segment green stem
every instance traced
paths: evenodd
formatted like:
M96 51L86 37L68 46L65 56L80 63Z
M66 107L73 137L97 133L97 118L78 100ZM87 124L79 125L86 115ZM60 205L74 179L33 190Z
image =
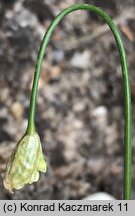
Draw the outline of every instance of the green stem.
M94 12L103 18L103 20L107 23L111 30L113 34L116 41L119 52L121 63L123 81L124 89L124 97L125 107L124 112L125 110L124 117L125 121L124 132L124 199L131 199L131 190L132 178L131 174L132 168L132 143L131 145L132 137L132 127L131 98L130 87L128 71L126 56L122 40L119 32L116 26L112 21L110 17L103 11L101 9L91 5L81 4L77 4L63 10L60 14L59 13L56 17L52 22L47 30L45 35L42 41L37 59L36 67L35 72L32 90L31 98L30 103L30 107L28 120L28 124L27 133L31 133L35 131L35 112L38 84L40 75L42 64L48 43L52 34L56 27L63 18L66 15L74 11L79 10L86 10Z

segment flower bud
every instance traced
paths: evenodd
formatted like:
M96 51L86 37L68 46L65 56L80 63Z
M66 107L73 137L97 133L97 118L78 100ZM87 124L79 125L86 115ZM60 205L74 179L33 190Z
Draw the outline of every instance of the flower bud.
M29 135L27 134L23 137L13 151L9 160L7 164L5 172L3 181L4 185L4 187L12 193L13 193L13 189L20 189L26 184L31 184L34 182L38 181L39 177L39 171L46 173L46 163L43 156L41 143L38 135L35 131L35 133Z

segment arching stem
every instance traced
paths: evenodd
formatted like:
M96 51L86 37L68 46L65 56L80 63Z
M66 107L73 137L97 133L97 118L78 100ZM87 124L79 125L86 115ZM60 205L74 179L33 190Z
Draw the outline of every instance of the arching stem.
M124 101L125 105L124 110L124 118L125 122L124 129L124 199L131 199L131 186L132 178L131 174L132 168L132 143L131 145L132 137L132 126L131 105L131 100L130 85L129 80L127 63L126 56L122 40L119 32L116 26L112 21L110 17L102 10L101 9L91 5L81 4L77 4L65 9L59 14L56 17L52 22L47 30L45 35L42 41L37 59L36 67L35 71L33 84L31 98L30 103L30 107L28 120L28 124L27 133L33 133L35 130L35 111L38 85L41 69L43 60L46 50L49 41L52 34L56 27L63 18L66 15L74 11L79 10L85 10L94 12L103 18L103 20L107 23L111 30L114 36L119 52L121 64L124 90Z

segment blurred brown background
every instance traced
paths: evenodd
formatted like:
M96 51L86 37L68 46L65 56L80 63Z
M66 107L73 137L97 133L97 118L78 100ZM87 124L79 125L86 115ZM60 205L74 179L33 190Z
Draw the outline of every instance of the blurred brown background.
M123 181L123 91L121 72L119 57L115 42L111 33L101 18L92 13L84 11L78 11L67 16L59 25L55 31L49 44L43 66L39 87L36 117L36 126L41 138L45 156L48 164L48 170L46 175L42 174L38 182L31 185L27 185L24 189L17 191L12 195L7 192L3 187L1 179L0 183L0 199L81 199L88 195L98 191L104 191L110 193L117 199L122 199ZM11 150L22 136L26 130L31 85L36 59L40 43L45 32L52 19L63 9L75 3L87 3L99 6L107 12L118 25L121 31L125 45L128 60L132 94L133 112L135 104L135 75L134 71L135 65L135 0L86 0L82 1L72 0L0 0L0 170L2 179L6 161L11 153ZM133 199L135 199L135 183L133 186ZM135 181L135 168L133 171L133 184ZM135 131L134 131L133 144L135 149ZM132 162L135 164L135 154Z

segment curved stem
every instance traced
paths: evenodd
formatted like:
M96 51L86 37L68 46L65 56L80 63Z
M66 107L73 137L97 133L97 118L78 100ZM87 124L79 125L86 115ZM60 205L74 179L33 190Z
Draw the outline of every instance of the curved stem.
M112 21L110 17L103 11L101 9L91 5L83 4L77 4L65 9L59 14L56 17L52 22L47 30L45 35L42 41L37 59L36 67L35 72L32 90L31 98L30 103L30 107L28 120L28 124L27 133L31 133L36 130L35 129L35 111L38 85L41 69L43 60L49 40L52 34L56 27L63 18L66 15L74 11L79 10L86 10L94 12L103 18L103 20L107 23L111 30L113 34L116 41L119 52L121 63L123 81L124 89L124 97L125 107L124 112L125 110L124 117L125 121L124 132L124 199L131 199L131 184L132 178L131 174L132 156L132 148L131 144L132 136L132 126L131 105L131 99L130 86L128 73L128 69L127 65L126 56L122 40L119 32L116 26Z

